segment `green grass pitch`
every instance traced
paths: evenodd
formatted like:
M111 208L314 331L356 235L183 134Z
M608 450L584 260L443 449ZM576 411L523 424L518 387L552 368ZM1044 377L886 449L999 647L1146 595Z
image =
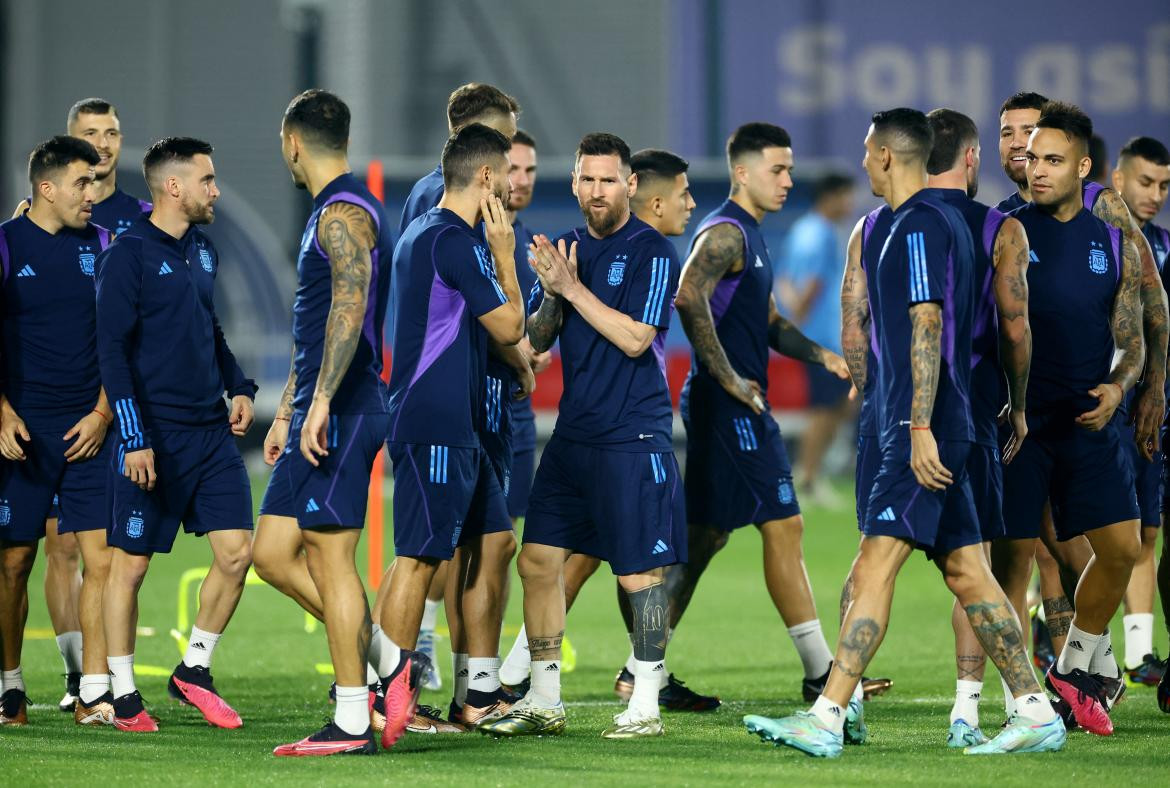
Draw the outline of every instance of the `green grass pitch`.
M140 624L156 633L138 640L136 662L165 669L162 676L139 676L138 685L162 725L160 733L147 735L78 728L54 707L62 693L61 666L41 594L44 558L39 558L30 589L30 638L24 646L24 671L33 706L28 727L0 729L0 771L7 785L360 784L392 781L410 784L509 785L617 784L629 786L725 784L795 784L1067 785L1073 776L1081 784L1163 785L1170 762L1170 717L1157 711L1153 689L1131 689L1114 716L1118 733L1106 740L1075 732L1062 753L990 758L969 758L944 746L954 678L949 596L932 565L915 555L899 578L890 631L869 673L894 677L892 692L866 705L871 741L830 763L766 745L744 731L740 719L745 713L784 714L805 706L800 698L800 662L764 588L758 535L750 528L737 532L706 574L667 655L670 668L697 690L721 695L724 707L711 714L664 714L666 737L650 741L609 742L598 735L620 706L612 692L613 677L629 649L616 607L613 581L604 569L591 580L568 619L568 632L580 657L576 670L563 678L569 725L563 737L495 742L478 734L406 737L395 749L370 758L275 759L271 748L316 730L330 711L326 696L331 679L314 668L329 661L323 630L306 634L301 610L270 587L250 585L214 659L216 683L246 721L238 731L211 730L195 710L170 703L165 692L166 675L181 656L169 631L176 625L177 583L185 569L208 564L209 552L204 541L180 535L174 553L156 557L142 592ZM857 545L852 512L806 511L806 559L830 643L836 639L837 595ZM981 712L985 728L995 728L1003 718L999 684L991 668ZM502 648L507 649L520 622L519 581L510 600ZM451 673L446 641L441 641L439 658L447 691ZM447 707L448 693L424 693L423 702ZM1166 634L1158 615L1158 646L1166 654Z

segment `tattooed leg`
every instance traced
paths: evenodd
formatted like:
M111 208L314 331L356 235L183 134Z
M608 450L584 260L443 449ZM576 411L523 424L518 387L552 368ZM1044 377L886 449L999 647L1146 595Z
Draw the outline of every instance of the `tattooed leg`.
M986 657L981 644L972 628L966 612L956 600L952 610L952 625L955 636L955 657L958 680L982 682L984 678Z
M688 529L688 563L676 564L666 568L664 578L665 587L670 606L668 626L671 631L675 629L690 603L699 580L712 559L728 542L729 533L699 524L689 524Z
M559 661L561 657L561 646L565 625L564 565L570 554L568 550L528 542L521 549L517 562L517 569L522 581L524 593L523 601L525 625L533 662L544 661Z

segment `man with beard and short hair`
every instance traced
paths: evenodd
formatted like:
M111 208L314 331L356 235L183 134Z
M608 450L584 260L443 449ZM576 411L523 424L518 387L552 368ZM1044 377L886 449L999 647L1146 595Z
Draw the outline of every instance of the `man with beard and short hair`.
M584 553L609 562L635 612L633 632L636 684L627 707L601 735L613 739L662 735L658 677L665 669L668 603L662 568L686 559L683 504L678 468L672 449L672 410L662 357L679 270L672 243L630 211L630 199L637 187L626 143L610 133L590 133L578 145L572 187L587 224L563 235L555 246L543 235L531 246L539 282L529 303L538 307L528 320L529 339L536 350L545 352L559 339L565 386L553 436L543 453L534 483L517 567L524 585L525 626L532 658L530 690L505 716L479 729L493 736L553 735L563 732L566 719L560 692L560 662L565 623L564 567L572 553Z
M201 586L198 611L185 655L170 677L167 690L173 698L195 706L213 727L240 728L241 718L216 691L210 671L211 656L239 601L251 561L252 502L249 478L234 437L242 437L253 423L255 384L242 373L225 339L214 310L214 289L218 253L199 226L213 222L218 191L209 143L191 138L173 137L154 143L146 152L142 168L154 202L152 212L127 229L97 260L97 341L101 378L117 418L119 442L110 472L108 541L113 551L103 607L116 728L126 731L157 731L157 722L147 713L134 681L134 651L139 591L154 554L170 552L181 521L185 532L208 536L214 562ZM231 412L224 405L225 392L231 400Z

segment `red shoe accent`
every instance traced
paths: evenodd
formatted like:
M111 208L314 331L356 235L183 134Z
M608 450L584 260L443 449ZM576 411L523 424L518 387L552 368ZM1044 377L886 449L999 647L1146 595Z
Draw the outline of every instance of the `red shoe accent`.
M186 701L198 709L210 725L221 728L232 729L241 728L242 720L238 713L219 696L213 692L194 684L185 682L172 676L174 682L183 695Z
M1047 683L1071 708L1077 723L1080 727L1093 734L1104 736L1112 735L1114 731L1112 722L1107 711L1098 699L1080 690L1073 684L1058 677L1054 667L1047 674Z
M156 720L143 710L130 719L114 717L114 726L119 730L130 732L157 732L159 729Z
M417 702L421 688L421 682L416 681L411 687L411 676L416 667L412 658L408 657L397 676L385 687L384 696L385 724L381 736L381 744L384 749L392 747L404 734L408 726L413 720L417 710Z
M366 738L336 741L311 741L309 736L300 741L275 747L272 755L279 757L292 757L325 756L348 753L367 753L372 745Z

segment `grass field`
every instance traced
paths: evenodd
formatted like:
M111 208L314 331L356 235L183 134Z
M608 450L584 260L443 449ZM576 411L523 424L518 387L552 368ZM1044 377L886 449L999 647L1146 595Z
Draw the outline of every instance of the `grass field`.
M24 647L24 674L33 701L29 727L0 729L0 760L7 785L80 784L357 784L390 780L421 784L499 785L510 784L561 785L571 783L642 785L761 784L792 780L801 784L858 785L911 782L938 785L1055 785L1069 782L1163 784L1170 761L1170 718L1157 711L1153 689L1132 689L1114 717L1118 733L1109 740L1073 733L1063 753L991 758L970 758L944 747L954 677L949 616L951 600L930 564L916 556L899 579L890 632L869 673L894 677L892 692L866 705L871 741L830 763L766 745L746 733L739 721L744 713L783 714L804 706L800 698L800 663L764 589L757 534L745 528L713 562L669 650L669 667L698 691L720 694L725 704L715 714L665 714L666 737L651 741L608 742L598 734L620 707L612 692L613 677L629 649L615 606L613 580L601 572L588 584L567 623L579 656L578 669L563 678L570 725L562 738L495 742L479 735L410 737L375 758L274 759L271 748L314 731L329 712L326 695L331 679L314 668L329 661L323 630L307 635L299 608L270 588L250 585L213 663L217 684L246 721L239 731L210 730L195 710L168 702L164 681L181 654L168 632L176 625L177 580L186 569L208 563L208 548L203 541L181 535L174 553L156 558L142 593L140 626L153 628L155 635L138 638L137 663L164 669L160 676L139 676L138 685L162 725L157 735L132 735L109 730L79 729L54 707L62 692L61 665L40 591L44 561L39 559L31 591L30 639ZM855 551L856 533L850 512L807 511L806 556L821 615L833 643L839 587ZM990 669L982 710L985 727L995 728L1002 719L999 683ZM520 624L520 594L514 593L505 624L504 650ZM423 702L446 707L448 694L424 693ZM439 660L449 687L450 663L443 640ZM1166 635L1159 615L1157 646L1166 654Z

